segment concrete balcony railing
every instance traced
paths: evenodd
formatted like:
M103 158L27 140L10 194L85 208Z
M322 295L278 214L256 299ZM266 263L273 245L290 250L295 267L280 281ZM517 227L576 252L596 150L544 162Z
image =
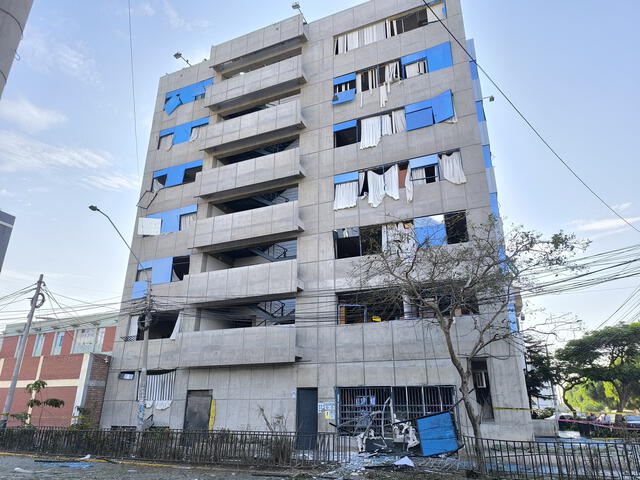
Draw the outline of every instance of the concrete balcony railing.
M307 81L302 68L302 57L298 55L264 67L215 83L208 88L204 103L215 112L221 114L227 114L247 108L259 103L264 103L283 96L290 92L297 90Z
M212 66L220 77L228 77L244 71L252 70L252 66L273 63L287 56L291 56L291 52L298 51L307 39L306 28L302 15L297 15L226 42L213 46L211 52Z
M286 260L282 261L213 271L185 276L185 281L188 281L187 294L187 303L194 305L229 305L247 303L247 301L256 302L272 299L293 297L303 286L297 275L297 260Z
M296 98L290 101L268 108L227 120L221 121L207 127L204 149L216 155L231 154L251 149L252 147L276 142L293 136L306 125L302 116L300 98Z
M300 165L299 147L216 168L205 170L197 174L196 182L198 190L195 196L214 201L229 201L257 194L266 191L294 186L300 178L305 176L305 172Z
M294 238L303 228L299 215L297 201L290 202L224 215L198 220L196 224L194 246L206 252L216 252L253 246Z

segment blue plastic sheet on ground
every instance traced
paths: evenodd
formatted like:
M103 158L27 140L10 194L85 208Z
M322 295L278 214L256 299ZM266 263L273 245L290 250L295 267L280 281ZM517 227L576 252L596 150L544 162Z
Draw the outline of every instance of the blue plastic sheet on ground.
M449 411L423 417L416 420L416 424L418 432L423 456L431 456L455 452L460 449L453 413Z
M39 464L39 465L47 467L52 467L75 468L92 468L94 464L86 462L71 462L67 463L51 462L44 462Z

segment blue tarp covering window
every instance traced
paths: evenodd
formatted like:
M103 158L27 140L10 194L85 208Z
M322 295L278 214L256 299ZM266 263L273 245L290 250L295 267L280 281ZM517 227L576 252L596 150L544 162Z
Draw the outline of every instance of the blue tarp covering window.
M488 145L482 145L484 162L486 168L490 168L492 165L491 155L490 146Z
M186 142L190 139L191 133L192 128L208 124L210 119L206 117L197 120L160 131L159 137L163 137L172 134L173 136L172 145L177 145Z
M476 101L476 105L478 120L480 122L485 122L486 120L485 112L484 111L483 103L480 99L480 101Z
M341 85L339 84L345 83L356 80L356 74L354 73L351 73L335 78L333 83L335 87L335 85Z
M507 308L509 322L511 330L515 333L519 331L519 327L517 317L516 309L515 304L511 303L510 303Z
M165 258L155 259L143 262L138 265L138 271L149 269L151 269L151 284L156 284L169 283L172 279L173 257L169 257ZM136 281L133 286L132 293L132 299L141 298L146 295L147 281Z
M445 92L432 99L433 110L435 123L439 123L454 117L455 113L454 110L453 99L451 89Z
M137 299L142 298L146 296L147 290L147 282L145 281L135 281L132 290L131 298L133 299Z
M428 72L431 72L446 68L453 66L453 60L450 42L445 42L445 43L435 46L427 50L426 51L427 64Z
M406 128L408 131L430 126L434 125L434 119L433 108L427 108L410 113L406 113Z
M358 181L358 172L351 172L347 173L341 174L334 176L334 184L345 183L354 181Z
M454 116L453 99L451 89L433 98L405 106L407 130L412 130L430 126L435 123L439 123L451 118Z
M477 64L473 61L470 62L470 66L471 76L472 80L478 80L479 78L478 69Z
M458 439L453 412L444 412L417 419L416 423L423 456L427 457L437 455L455 452L461 448Z
M493 216L497 219L501 218L500 217L497 193L490 193L490 202Z
M356 89L352 89L344 91L335 93L333 103L334 105L348 102L354 100L356 96Z
M203 160L197 160L195 161L179 165L156 171L153 174L153 178L157 178L166 175L167 177L163 187L170 187L182 184L184 180L184 176L185 170L192 168L198 167L202 167L203 163Z
M351 128L355 128L357 125L357 120L352 120L350 121L349 121L334 125L333 130L335 132Z
M168 233L180 231L180 216L197 212L197 205L191 205L189 206L149 215L148 218L162 219L161 228L161 233Z
M447 236L444 215L435 215L433 216L416 218L414 221L414 225L416 237L421 247L447 245Z
M409 160L409 168L411 169L423 167L431 165L438 164L439 162L439 158L437 154L433 154L435 155L431 155L419 157Z
M211 79L206 80L171 91L166 94L166 100L164 108L167 114L171 115L179 105L189 103L195 101L196 98L205 94L207 86L212 85L215 80Z

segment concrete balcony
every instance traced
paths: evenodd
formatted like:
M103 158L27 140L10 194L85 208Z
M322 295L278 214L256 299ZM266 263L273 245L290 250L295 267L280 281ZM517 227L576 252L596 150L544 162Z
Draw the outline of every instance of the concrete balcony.
M148 366L152 369L170 369L190 367L213 367L224 366L282 364L295 362L296 347L295 326L274 326L272 327L260 327L183 332L178 335L176 340L168 339L150 340L149 347ZM122 342L122 356L116 359L119 369L138 369L141 365L141 348L143 342Z
M290 138L296 135L298 131L306 126L302 116L300 98L295 99L269 108L216 123L207 127L204 149L209 152L219 156L224 154L229 155L248 150L252 148Z
M219 78L227 78L241 72L251 71L257 65L263 65L276 62L290 56L301 49L302 44L307 41L306 28L302 15L297 15L256 31L212 47L211 55L212 66L219 75Z
M215 83L208 88L205 100L205 105L218 114L226 115L261 103L265 103L284 96L299 89L301 85L307 82L302 66L302 57L298 55L235 77Z
M267 155L220 167L202 171L197 174L196 183L198 190L195 196L214 201L229 201L277 189L285 188L296 185L299 179L306 175L300 164L298 147L273 154Z
M296 259L213 271L185 276L185 281L179 283L188 282L187 293L187 303L194 305L230 305L281 298L289 298L295 296L299 290L303 290L303 283L298 279Z
M299 217L297 200L285 203L224 215L198 220L196 224L194 246L204 252L217 252L254 246L294 238L304 228Z

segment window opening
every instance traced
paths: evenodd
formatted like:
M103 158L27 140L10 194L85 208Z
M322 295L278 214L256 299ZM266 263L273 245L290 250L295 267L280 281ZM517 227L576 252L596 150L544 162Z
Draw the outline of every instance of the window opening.
M89 329L82 329L74 331L74 342L71 354L72 353L76 354L79 353L91 353L100 351L103 343L105 328L91 328Z
M133 380L135 377L135 372L131 371L123 371L119 373L118 378L124 380Z
M349 293L342 293L337 295L338 305L338 323L343 324L393 321L392 320L404 319L404 306L402 300L396 295L390 295L382 290L369 290Z
M336 258L347 258L359 256L376 254L381 252L382 238L382 226L380 225L365 227L353 227L334 231L334 245Z
M152 268L143 268L145 269L141 269L137 270L136 277L136 281L142 281L149 282L151 281L152 273Z
M181 231L186 230L196 224L197 214L195 211L194 213L184 214L185 215L180 215L180 223L179 230Z
M466 216L465 211L449 213L444 215L445 227L446 228L447 242L449 244L463 243L468 241L468 234Z
M177 257L173 257L172 266L172 276L171 281L174 282L183 280L184 276L189 274L190 256L181 256Z
M153 312L149 328L149 340L171 338L172 335L177 324L180 312L178 311L164 311L162 312ZM131 318L130 336L136 335L136 340L140 341L144 339L144 332L141 328L137 328L138 325L142 325L145 320L143 315ZM135 329L135 333L131 332Z
M288 150L297 147L299 143L297 136L296 138L260 147L256 149L225 157L220 157L217 159L225 165L227 165L255 158L280 152L281 151Z
M65 332L56 332L53 343L52 348L51 355L60 355L61 353L64 340Z
M476 395L476 399L480 407L482 420L494 420L494 415L491 395L491 391L488 373L487 361L484 359L473 359L471 362L471 367Z
M42 351L45 337L44 334L38 334L35 339L34 346L32 354L32 356L37 357L42 355Z
M197 173L202 171L202 166L196 166L198 167L193 167L186 169L185 169L182 183L185 184L195 182Z
M147 372L147 381L146 400L153 401L169 401L173 400L173 393L176 371L174 370L151 370Z

